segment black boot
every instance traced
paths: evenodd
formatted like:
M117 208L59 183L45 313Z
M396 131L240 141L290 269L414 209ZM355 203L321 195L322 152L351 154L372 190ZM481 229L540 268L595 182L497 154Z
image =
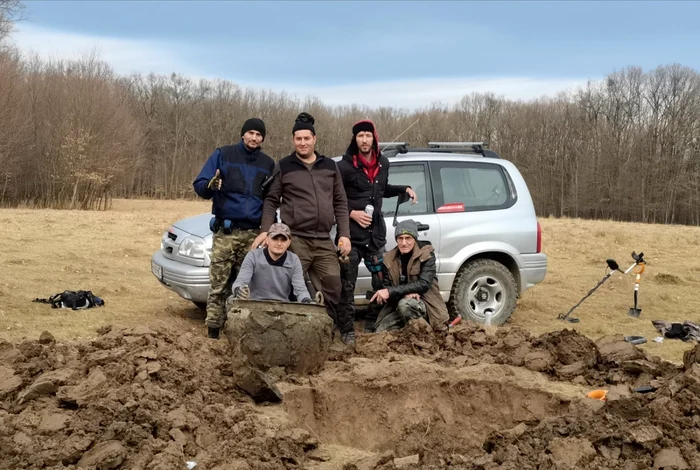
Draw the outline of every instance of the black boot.
M343 343L349 346L355 346L356 342L355 334L354 330L343 334L341 334L341 339Z
M219 339L220 331L220 329L218 328L212 327L208 327L208 338L217 339Z

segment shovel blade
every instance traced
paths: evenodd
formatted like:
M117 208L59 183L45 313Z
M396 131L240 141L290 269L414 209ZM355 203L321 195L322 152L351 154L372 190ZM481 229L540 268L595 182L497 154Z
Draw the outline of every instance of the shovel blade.
M641 314L642 310L641 308L630 308L628 312L628 315L632 317L639 318Z

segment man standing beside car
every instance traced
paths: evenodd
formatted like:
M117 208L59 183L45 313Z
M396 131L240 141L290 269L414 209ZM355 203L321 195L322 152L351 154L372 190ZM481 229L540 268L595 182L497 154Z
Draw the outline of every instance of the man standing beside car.
M241 127L241 140L237 144L219 147L210 156L199 174L193 183L194 189L199 196L205 199L213 199L210 227L213 233L213 243L209 275L210 285L208 294L206 323L208 327L208 337L218 339L225 316L225 303L229 294L231 280L235 278L250 245L259 232L262 215L264 193L263 184L272 173L276 162L261 150L261 145L265 138L266 132L264 121L257 118L249 118Z
M416 194L409 186L392 185L388 183L390 163L388 159L381 155L376 127L371 120L362 120L355 123L352 129L352 139L342 160L338 164L348 201L352 247L349 257L349 262L341 265L341 274L342 290L340 308L344 317L355 318L354 293L358 275L359 264L362 259L372 276L372 291L378 291L382 285L382 265L386 242L386 226L382 212L382 198L391 198L406 192L414 205L417 201ZM375 304L371 304L365 323L365 332L372 332L378 312Z
M293 235L290 250L298 256L315 289L323 294L327 311L340 331L342 340L345 344L354 345L355 341L353 319L340 316L338 309L341 291L339 259L330 232L336 223L339 236L338 251L345 256L350 252L349 227L347 201L340 174L335 161L316 152L316 135L313 117L304 111L298 115L292 130L295 152L280 160L265 199L261 228L261 232L252 245L253 250L264 243L267 232L275 220L277 208L280 209L281 222L289 226Z

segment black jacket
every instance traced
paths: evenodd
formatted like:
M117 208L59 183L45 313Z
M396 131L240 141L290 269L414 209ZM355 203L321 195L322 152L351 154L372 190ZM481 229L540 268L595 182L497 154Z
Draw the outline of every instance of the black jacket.
M352 219L350 219L350 237L352 245L370 246L374 251L382 248L386 243L386 227L382 212L382 201L384 197L395 197L404 192L410 186L388 185L388 177L390 166L389 160L381 155L378 148L378 137L375 130L374 135L374 147L379 163L379 171L373 185L363 170L361 161L358 157L356 167L353 156L358 154L357 146L353 137L350 145L338 165L342 177L348 204L348 213L357 210L363 211L368 204L374 206L373 223L367 228L362 227Z

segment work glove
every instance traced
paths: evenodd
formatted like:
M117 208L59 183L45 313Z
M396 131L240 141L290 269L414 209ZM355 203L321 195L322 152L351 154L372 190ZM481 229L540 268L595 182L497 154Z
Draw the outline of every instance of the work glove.
M222 185L222 180L220 174L220 170L218 169L217 168L215 176L210 180L208 184L208 188L212 190L220 190Z
M242 300L246 300L248 299L250 295L250 291L248 285L244 285L242 286L236 287L233 292L235 298L238 299Z
M305 304L309 304L312 303L312 299L308 297L306 297L301 300L301 303Z
M318 305L323 305L325 304L325 300L322 292L321 291L317 291L315 295L315 303L320 304Z

